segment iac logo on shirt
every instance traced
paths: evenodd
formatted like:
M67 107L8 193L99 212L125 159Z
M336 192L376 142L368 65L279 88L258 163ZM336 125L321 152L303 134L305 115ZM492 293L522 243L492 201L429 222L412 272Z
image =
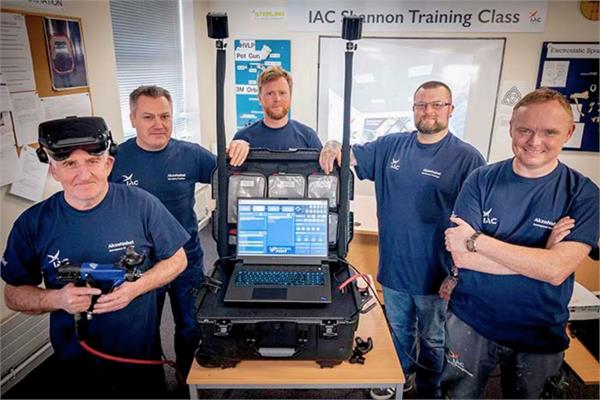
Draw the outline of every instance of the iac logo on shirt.
M549 230L552 230L554 225L555 225L555 222L549 220L536 217L533 222L533 226Z
M177 181L186 180L186 174L184 173L172 173L167 174L167 180L170 181Z
M392 160L390 164L390 168L398 171L400 169L399 162L400 164L400 159L396 159L392 158Z
M47 262L55 268L58 268L61 264L69 261L68 258L63 258L61 261L60 256L60 250L56 250L58 251L54 254L48 254L47 257L50 260Z
M484 209L482 213L483 220L483 224L493 225L497 225L497 218L491 216L492 208L490 208L490 209L486 211Z
M129 174L131 175L122 175L123 181L127 186L137 186L139 185L139 181L138 180L134 180L133 175L133 173Z

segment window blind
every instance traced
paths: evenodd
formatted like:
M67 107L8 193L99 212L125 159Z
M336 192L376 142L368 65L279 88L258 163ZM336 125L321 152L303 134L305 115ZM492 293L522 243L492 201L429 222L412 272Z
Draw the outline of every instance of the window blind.
M131 126L129 119L129 94L140 85L158 85L170 91L173 101L173 129L175 137L182 137L185 133L186 119L184 107L184 101L180 9L180 1L158 0L111 0L110 4L117 69L117 73L124 140L135 136L135 131Z

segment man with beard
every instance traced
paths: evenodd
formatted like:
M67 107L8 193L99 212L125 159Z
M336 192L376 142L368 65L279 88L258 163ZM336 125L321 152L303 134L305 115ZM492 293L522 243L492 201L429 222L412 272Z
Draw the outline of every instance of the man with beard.
M484 164L484 159L476 149L449 132L448 123L453 110L451 89L445 84L437 81L428 81L419 86L414 94L414 119L417 131L390 134L363 145L353 145L351 151L351 163L360 179L368 179L375 182L378 216L379 242L379 264L378 281L382 284L387 316L393 332L394 343L406 377L405 391L409 391L415 378L418 397L431 398L440 397L440 384L444 358L444 330L446 303L438 294L438 289L450 270L451 260L444 248L443 232L447 228L454 203L464 181L471 171ZM331 141L326 143L321 153L320 163L326 174L332 171L334 161L341 162L341 144ZM376 399L390 398L395 394L391 388L371 390L371 396ZM419 342L417 355L417 336Z
M251 148L263 148L282 151L294 149L321 149L322 145L315 131L311 128L297 121L290 119L288 114L291 102L292 87L293 83L291 75L279 66L270 66L261 73L256 81L259 91L258 97L264 113L264 118L241 130L236 133L234 140L239 139L248 142ZM244 148L232 142L230 153L232 157L244 152ZM242 154L244 159L247 154Z

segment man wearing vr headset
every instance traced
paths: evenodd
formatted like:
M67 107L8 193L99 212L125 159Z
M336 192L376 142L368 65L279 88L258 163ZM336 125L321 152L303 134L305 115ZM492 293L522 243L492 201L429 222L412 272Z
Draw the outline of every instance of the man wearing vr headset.
M1 276L6 283L5 296L7 306L14 310L32 314L50 313L50 330L51 340L64 380L56 385L62 396L87 397L91 394L102 397L161 396L165 378L161 366L137 366L105 361L87 353L78 342L84 333L86 342L95 348L109 354L129 358L160 359L160 344L156 329L158 313L155 289L165 285L185 269L186 258L183 246L190 237L158 200L144 191L107 182L114 160L108 150L113 140L103 120L97 116L50 121L40 124L40 160L50 161L50 173L62 186L64 190L26 210L13 225L4 255ZM93 318L87 321L85 332L76 332L73 314L85 312L91 304L91 296L101 294L100 289L61 283L57 279L57 269L63 262L113 264L123 256L128 246L134 246L135 250L146 255L142 276L134 282L125 282L109 293L100 295L93 308ZM37 287L43 280L45 288Z
M160 290L158 296L159 313L162 309L167 291L168 292L175 323L175 350L178 370L183 377L187 376L199 338L199 328L194 313L194 298L190 291L197 287L203 275L203 253L199 239L197 217L194 210L196 183L210 183L212 173L216 165L215 155L197 144L172 138L173 126L173 107L171 95L168 90L157 86L140 86L130 94L130 122L136 130L136 137L125 142L118 147L115 165L109 180L118 183L141 188L156 196L187 231L190 237L184 247L189 265L184 272L167 286ZM229 145L236 148L239 153L248 153L248 143L241 141L234 141ZM232 166L241 164L238 153L230 152ZM187 394L185 382L180 382L180 388L185 388Z

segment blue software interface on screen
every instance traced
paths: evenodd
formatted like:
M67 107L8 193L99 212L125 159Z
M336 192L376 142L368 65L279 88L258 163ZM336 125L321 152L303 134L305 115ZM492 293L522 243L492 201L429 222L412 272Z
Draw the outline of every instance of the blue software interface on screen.
M327 228L328 210L328 200L317 200L239 199L238 212L238 255L277 256L313 256L326 257L328 248L328 232Z

